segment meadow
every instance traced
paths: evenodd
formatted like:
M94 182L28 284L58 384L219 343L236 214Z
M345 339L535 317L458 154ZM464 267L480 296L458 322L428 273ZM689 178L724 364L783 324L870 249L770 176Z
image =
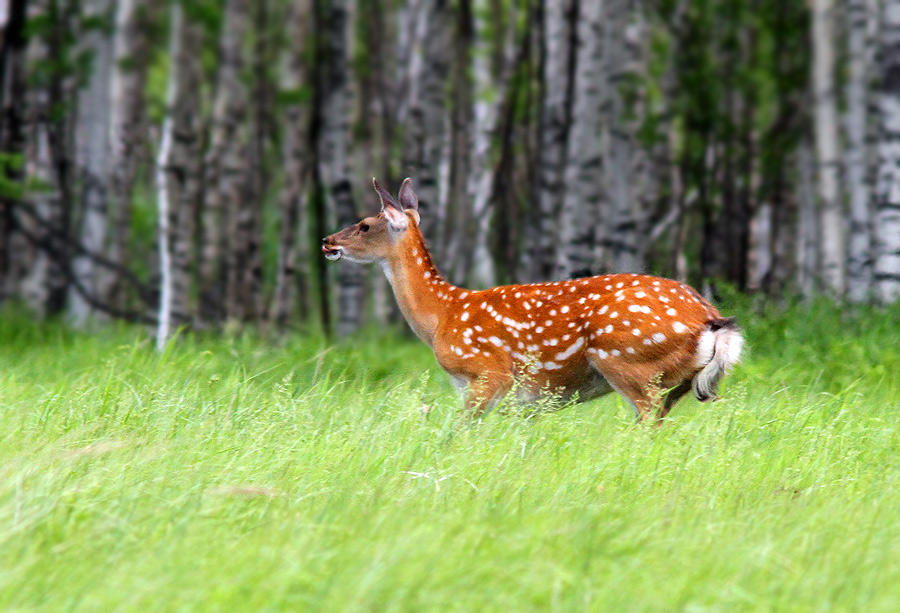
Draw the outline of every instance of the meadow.
M332 346L319 336L293 332L271 341L246 334L216 339L185 335L160 355L146 330L124 327L94 334L74 333L57 324L38 326L10 313L0 322L0 611L286 610L291 611L563 611L900 610L900 308L843 310L822 302L770 308L740 301L722 308L743 324L750 348L714 403L681 402L662 429L636 425L631 409L617 395L535 416L508 404L475 425L458 423L459 398L425 346L401 332L363 334Z

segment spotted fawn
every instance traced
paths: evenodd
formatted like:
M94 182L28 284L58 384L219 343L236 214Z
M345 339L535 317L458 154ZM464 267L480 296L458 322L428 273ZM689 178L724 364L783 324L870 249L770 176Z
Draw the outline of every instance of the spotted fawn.
M443 279L433 263L419 227L418 202L409 179L404 180L396 200L374 180L382 211L323 239L322 251L328 259L381 264L404 316L415 333L432 348L439 364L466 390L465 413L477 418L515 388L520 401L530 403L542 397L586 401L615 390L632 404L639 420L664 418L678 400L691 390L700 401L715 399L719 380L738 360L744 342L740 330L732 318L725 318L692 288L674 280L639 274L612 274L562 281L497 287L485 290L468 290L451 285Z

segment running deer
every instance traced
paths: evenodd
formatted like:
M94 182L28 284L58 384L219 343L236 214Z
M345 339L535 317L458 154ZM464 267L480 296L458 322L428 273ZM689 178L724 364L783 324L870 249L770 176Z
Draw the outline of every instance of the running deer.
M327 259L380 264L390 282L403 315L416 334L432 348L440 366L466 388L465 412L474 417L484 414L515 386L521 401L528 402L544 396L585 401L616 390L634 406L639 420L665 417L676 402L691 390L700 401L715 399L719 381L738 360L744 340L733 319L724 317L692 288L670 279L634 274L613 274L563 281L498 287L479 291L455 287L444 280L434 266L419 227L418 201L409 179L404 180L396 200L373 179L381 204L381 212L323 239L322 251Z

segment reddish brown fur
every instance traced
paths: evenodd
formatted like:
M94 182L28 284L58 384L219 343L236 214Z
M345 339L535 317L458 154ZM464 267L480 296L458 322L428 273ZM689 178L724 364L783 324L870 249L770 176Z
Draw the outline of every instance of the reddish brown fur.
M657 407L662 418L690 387L691 380L702 368L696 357L700 335L722 315L688 286L672 280L645 275L615 274L566 281L497 287L477 292L452 286L443 279L432 262L418 227L418 211L408 204L411 187L405 182L399 197L406 210L382 192L383 212L325 239L322 250L333 257L346 257L355 261L380 261L390 278L402 312L418 336L431 346L441 367L469 387L465 410L477 416L517 385L518 392L528 400L548 394L564 398L589 399L615 389L633 403L640 419L648 418ZM402 230L391 230L391 222L404 226Z

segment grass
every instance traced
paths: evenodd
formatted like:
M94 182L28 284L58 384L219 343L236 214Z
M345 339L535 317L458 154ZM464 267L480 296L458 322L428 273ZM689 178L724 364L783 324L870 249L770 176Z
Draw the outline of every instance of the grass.
M404 337L364 335L332 348L316 337L288 336L275 345L251 338L185 339L160 356L145 332L126 328L89 336L6 316L0 335L0 610L602 611L689 610L900 610L900 310L844 312L823 303L754 312L747 304L733 308L746 328L750 352L725 385L725 400L714 403L681 402L664 429L635 426L630 408L614 396L533 419L514 411L492 415L478 426L457 426L458 398L425 347Z

